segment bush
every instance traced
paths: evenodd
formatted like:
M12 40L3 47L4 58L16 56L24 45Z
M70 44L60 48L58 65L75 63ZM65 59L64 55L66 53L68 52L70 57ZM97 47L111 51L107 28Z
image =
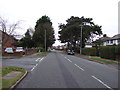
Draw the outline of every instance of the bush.
M42 52L44 49L43 47L37 47L38 50Z
M96 56L97 53L96 48L83 48L82 50L82 54L86 55L95 56Z

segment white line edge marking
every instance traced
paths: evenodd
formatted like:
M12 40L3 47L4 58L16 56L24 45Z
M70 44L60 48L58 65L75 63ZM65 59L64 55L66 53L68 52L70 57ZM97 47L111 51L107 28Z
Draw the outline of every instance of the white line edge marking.
M99 79L94 76L91 76L98 81L105 86L111 90L113 90L113 89L103 82Z
M76 64L73 64L76 66L83 71L85 70Z

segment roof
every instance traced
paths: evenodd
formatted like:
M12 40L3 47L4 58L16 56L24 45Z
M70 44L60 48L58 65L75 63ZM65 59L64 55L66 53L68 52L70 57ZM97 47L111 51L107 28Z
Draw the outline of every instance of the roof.
M100 40L104 41L111 40L111 37L106 37L108 36L104 37L101 37Z
M118 35L114 35L112 38L113 40L120 39L120 34L116 34Z
M18 41L14 36L10 35L7 34L7 33L0 30L0 36L4 34L8 36L16 41Z

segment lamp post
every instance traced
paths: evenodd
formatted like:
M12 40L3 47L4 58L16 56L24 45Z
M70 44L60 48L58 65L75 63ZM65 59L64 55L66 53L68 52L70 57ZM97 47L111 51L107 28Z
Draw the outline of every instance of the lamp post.
M45 53L46 51L46 28L45 30Z

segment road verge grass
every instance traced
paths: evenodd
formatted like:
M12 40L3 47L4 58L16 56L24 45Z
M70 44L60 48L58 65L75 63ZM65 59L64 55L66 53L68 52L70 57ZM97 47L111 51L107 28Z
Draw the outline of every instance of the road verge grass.
M13 71L20 71L21 73L15 77L10 79L2 79L2 88L3 90L7 88L9 88L13 85L25 74L26 70L22 68L16 67L7 67L3 69L2 70L2 77L9 73Z
M116 61L114 61L101 58L97 57L89 56L77 54L74 55L88 60L95 61L100 63L109 64L120 64Z
M47 55L49 52L39 52L41 53L37 54L37 56L42 56L42 57Z
M89 59L100 62L107 64L118 64L118 62L107 60L99 58L91 57L89 57Z

